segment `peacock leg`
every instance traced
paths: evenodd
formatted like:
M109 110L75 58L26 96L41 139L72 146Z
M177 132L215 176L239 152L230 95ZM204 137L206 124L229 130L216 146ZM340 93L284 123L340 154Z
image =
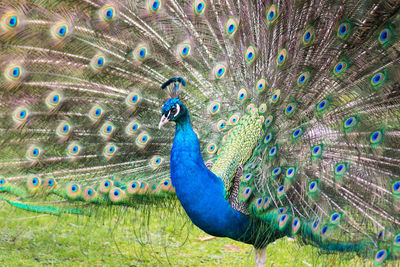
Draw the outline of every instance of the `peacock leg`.
M258 248L260 249L255 249L255 267L264 267L266 260L266 248Z

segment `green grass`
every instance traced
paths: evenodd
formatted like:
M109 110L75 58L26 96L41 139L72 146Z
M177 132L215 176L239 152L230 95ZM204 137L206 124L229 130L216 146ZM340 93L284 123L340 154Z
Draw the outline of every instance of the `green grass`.
M71 266L220 266L252 266L254 262L254 255L252 246L248 245L225 238L217 238L202 242L197 238L208 236L190 222L179 206L172 211L154 210L150 218L142 211L136 211L132 208L116 207L100 210L96 216L89 217L73 215L54 216L38 214L21 210L0 201L0 266L40 266L44 265ZM352 259L352 255L320 255L316 249L310 246L300 247L297 242L290 241L285 238L269 245L267 249L267 266L370 266L370 262L363 261L357 258Z

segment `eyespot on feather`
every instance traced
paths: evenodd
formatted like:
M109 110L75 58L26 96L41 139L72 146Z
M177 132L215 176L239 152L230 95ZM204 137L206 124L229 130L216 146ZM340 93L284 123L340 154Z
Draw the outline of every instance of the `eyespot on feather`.
M86 201L90 201L96 198L97 196L97 192L93 189L95 188L89 187L87 188L85 188L83 195L83 196Z
M2 176L0 176L0 188L6 186L8 183L6 178Z
M218 79L222 79L225 75L227 70L226 65L222 63L218 63L214 68L214 75L215 79L220 80Z
M81 189L79 185L77 184L70 184L67 188L67 194L69 198L74 199L75 199L81 196Z
M392 193L393 193L395 197L400 197L400 179L399 181L395 181L392 185Z
M62 22L58 22L53 25L50 30L51 31L51 35L53 38L54 39L59 41L63 40L68 36L69 32L69 28L68 23L60 21Z
M276 210L277 214L283 214L287 212L289 210L285 207L282 207Z
M385 249L381 249L383 250L380 250L376 253L375 258L375 263L380 264L384 262L387 258L388 257L388 253Z
M147 0L147 8L149 12L154 14L158 12L162 7L162 1L158 0Z
M104 110L101 106L96 104L90 109L89 113L89 117L93 122L97 122L98 121L102 118L104 114Z
M377 88L384 84L384 83L386 80L386 72L384 71L374 74L371 78L371 85L375 88Z
M308 193L316 193L318 190L318 182L316 181L311 181L308 186Z
M301 128L297 128L297 129L293 131L292 135L292 139L295 141L296 140L300 137L301 137L303 133L303 129Z
M386 46L392 38L392 32L390 28L388 27L381 30L378 36L378 41L381 45Z
M299 87L302 87L306 85L310 76L310 73L307 71L302 73L298 76L297 82L297 86Z
M238 200L241 202L243 202L247 201L250 197L252 193L252 189L251 187L247 187L246 189L245 187L239 195Z
M347 22L344 22L340 24L337 31L337 37L340 39L345 40L349 37L351 29L351 25Z
M134 135L138 134L138 132L141 127L140 123L138 121L134 120L133 120L126 126L125 131L125 133L129 136L136 136Z
M276 63L278 67L280 67L284 65L287 60L288 54L287 50L285 48L281 50L278 55L276 59Z
M294 113L297 108L297 103L290 103L286 106L285 110L285 114L287 117L291 117Z
M227 122L225 120L221 120L217 122L216 126L218 131L221 131L226 130Z
M287 167L286 174L286 179L289 180L293 179L295 175L297 170L296 171L296 167L289 167L288 169Z
M267 87L267 83L265 78L260 78L255 85L255 87L256 91L260 93L264 91L265 91L266 87Z
M287 214L282 214L278 216L278 224L279 228L281 231L285 230L285 229L289 224L290 220L290 216Z
M211 143L207 146L207 151L209 154L213 154L217 151L218 147L215 145L217 144Z
M233 17L231 17L226 21L225 26L225 33L228 38L233 37L238 29L239 23L237 19Z
M266 8L266 19L268 24L272 24L273 23L277 20L278 16L278 11L276 5L272 4L267 10Z
M10 64L5 68L4 73L5 78L10 82L16 82L20 81L23 75L23 71L24 72L22 68L19 64Z
M253 201L254 206L256 209L258 211L262 209L263 209L264 202L264 198L260 197L262 198L258 198Z
M100 19L107 23L112 21L116 16L116 9L113 5L109 4L106 4L100 9L98 14L99 14Z
M154 169L158 168L162 165L163 161L163 158L157 155L151 158L150 163L149 163L151 168Z
M278 89L277 91L276 89L271 97L271 102L274 104L278 102L280 97L281 91Z
M341 218L341 214L340 214L336 212L335 212L331 214L330 217L330 224L335 225L336 225L340 222Z
M296 217L294 219L293 217L292 224L292 234L295 235L298 233L301 228L302 223L301 222L300 218Z
M81 146L78 142L73 142L69 144L67 148L67 156L74 157L78 156L79 155L80 155L82 147Z
M146 132L141 132L143 133L140 133L136 139L136 145L140 148L145 148L147 146L151 139L150 135Z
M117 152L118 148L115 144L111 143L109 143L105 145L103 152L104 157L108 158L106 159L111 159L115 154Z
M26 153L26 157L28 160L35 161L39 159L42 153L42 151L40 147L36 145L30 145Z
M249 45L246 50L244 56L245 61L247 64L251 64L252 63L256 60L257 56L257 50L254 46L250 45Z
M91 59L90 64L91 68L95 71L98 71L103 69L106 65L106 59L104 55L102 54L97 54Z
M190 56L192 47L190 43L188 42L182 42L177 46L177 50L178 56L182 59L184 59Z
M265 197L264 200L263 209L266 210L268 209L270 204L271 204L271 198L269 197Z
M112 202L117 203L123 201L125 198L125 194L124 190L121 189L116 187L116 188L111 189L108 196Z
M243 103L247 98L247 90L243 88L241 89L240 89L237 95L237 100L241 103Z
M200 16L205 12L206 8L206 1L202 0L195 0L193 4L193 10L196 16Z
M246 111L250 114L251 114L255 112L258 112L258 110L255 105L254 103L251 103L247 106Z
M285 195L287 188L286 186L282 185L278 187L277 190L277 196L279 199L283 197Z
M326 225L324 225L321 229L321 237L323 240L327 240L326 239L328 236L329 231L329 227Z
M133 55L134 55L134 59L138 62L142 62L149 57L149 47L147 45L143 44L139 44L135 49Z
M270 115L266 118L265 123L266 128L270 127L271 126L274 119L273 115Z
M253 176L251 173L247 173L243 174L241 181L247 183L245 182L250 182Z
M267 105L264 103L263 103L259 106L259 110L258 108L260 114L264 114L267 110Z
M314 37L315 32L314 27L310 27L305 30L305 31L302 38L302 42L304 46L308 46L308 45L312 44L315 36Z
M343 124L344 128L345 131L349 131L351 130L357 125L358 121L358 117L357 116L354 116L350 117L344 120Z
M312 222L311 227L312 230L315 234L318 230L320 225L320 218L319 220L318 218L313 221L315 222Z
M27 186L29 190L33 190L38 189L41 185L41 180L39 176L35 175L28 177L27 180Z
M369 142L370 142L372 146L379 145L381 142L383 138L383 131L381 130L376 131L372 132L369 136Z
M239 115L234 114L234 115L231 116L229 120L229 124L232 125L236 125L238 123L239 119Z
M144 182L140 182L139 188L140 186L139 194L143 194L149 191L150 189L149 190L149 186L148 184Z
M320 114L324 112L329 106L330 105L330 101L328 99L324 99L316 105L316 109L317 113L321 113Z
M71 134L72 130L72 125L67 121L61 121L58 125L56 129L56 135L61 139L68 137Z
M162 190L162 191L166 192L170 192L172 188L172 183L170 178L166 178L164 179L160 182L159 186Z
M54 177L47 177L44 182L44 187L48 190L54 189L57 185L56 180L55 181Z
M311 150L311 154L312 158L317 158L322 156L323 146L324 145L316 145L312 147Z
M347 163L340 163L336 164L336 165L334 169L335 178L338 179L342 177L345 173L347 171L348 165Z
M139 92L132 92L130 93L129 93L125 100L125 104L126 104L128 108L136 107L140 102L141 100L141 96Z
M269 197L265 197L264 200L263 209L266 210L268 209L271 203L271 198Z
M274 168L271 172L271 175L273 179L274 179L281 174L282 170L282 168L280 167L276 167L278 168Z
M100 192L106 194L113 188L114 184L112 180L106 179L108 180L105 180L101 182L99 187L98 190Z
M151 183L149 187L151 195L152 194L156 194L160 192L160 188L158 184L154 183Z
M62 93L58 91L54 91L50 93L49 93L45 100L45 103L48 109L51 110L55 109L55 108L59 107L62 102L64 98Z
M208 110L211 115L213 115L217 114L220 110L220 103L218 102L213 102L209 105Z
M108 140L113 134L115 130L115 127L111 122L107 121L101 126L101 127L99 131L100 135L102 136L104 140Z
M137 181L132 181L128 184L127 189L127 193L130 194L135 194L139 193L140 187L140 183Z
M393 239L393 245L398 248L400 247L400 233L396 235L395 236Z
M333 74L339 77L345 73L348 68L348 64L346 60L339 60L341 61L337 62L332 71L333 71Z
M15 11L11 11L6 13L0 18L0 25L3 30L7 32L10 31L16 30L20 24L20 16Z

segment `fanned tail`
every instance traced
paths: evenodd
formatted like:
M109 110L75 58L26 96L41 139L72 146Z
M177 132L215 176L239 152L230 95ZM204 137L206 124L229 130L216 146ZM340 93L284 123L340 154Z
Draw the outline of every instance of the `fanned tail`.
M141 203L160 203L174 198L174 189L169 178L169 157L172 141L172 126L157 129L161 107L165 99L178 93L190 113L193 127L200 139L204 161L214 162L212 169L225 183L226 196L235 208L261 223L254 231L260 238L292 236L329 251L354 251L375 258L375 264L400 257L400 206L399 131L400 127L399 76L399 3L395 1L201 1L152 0L140 1L7 1L0 2L0 88L0 194L9 204L31 211L50 213L85 213L92 206L124 205L132 207ZM243 176L239 179L234 175L243 164Z

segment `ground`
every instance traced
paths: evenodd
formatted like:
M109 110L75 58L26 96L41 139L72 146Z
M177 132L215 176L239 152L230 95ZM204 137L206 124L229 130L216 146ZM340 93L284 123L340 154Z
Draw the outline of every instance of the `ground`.
M220 266L252 266L254 262L254 254L252 246L248 245L225 238L212 238L204 242L198 239L209 236L192 224L178 206L173 213L162 210L153 210L152 215L148 221L146 211L134 213L132 209L118 207L97 212L97 215L91 217L72 215L52 216L23 211L10 206L4 202L0 202L0 266L41 266L45 265L68 266ZM371 262L365 262L351 256L346 257L335 255L319 255L317 250L310 246L300 247L298 243L285 238L269 245L267 249L267 266L369 266Z

